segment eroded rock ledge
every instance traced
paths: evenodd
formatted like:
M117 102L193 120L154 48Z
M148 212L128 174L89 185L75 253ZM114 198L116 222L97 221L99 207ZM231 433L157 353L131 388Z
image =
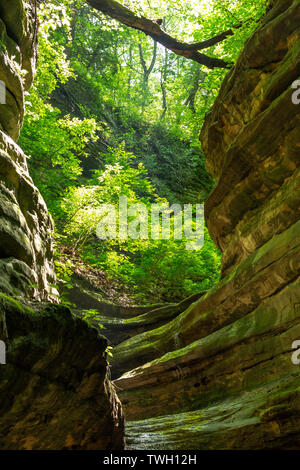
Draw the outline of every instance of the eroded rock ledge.
M211 113L207 118L201 134L202 145L207 157L207 168L216 180L216 186L206 202L206 220L211 235L223 253L222 281L189 307L158 328L147 330L120 343L114 350L113 371L127 420L127 442L129 448L200 449L225 449L300 448L300 382L299 367L291 362L293 340L300 340L300 172L300 107L292 103L292 83L300 77L300 5L298 0L275 0L257 30L247 42L235 68L227 76Z
M72 315L68 309L54 304L34 304L30 307L0 293L0 315L6 324L7 364L0 367L0 449L52 450L73 449L98 450L123 449L123 418L121 406L109 378L106 354L107 340L86 323Z

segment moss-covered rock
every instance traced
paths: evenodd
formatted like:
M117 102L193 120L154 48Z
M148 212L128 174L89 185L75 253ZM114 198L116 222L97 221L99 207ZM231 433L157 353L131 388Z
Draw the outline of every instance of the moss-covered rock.
M123 445L123 418L121 406L111 382L106 357L107 340L85 322L71 314L68 308L53 304L33 304L29 305L1 293L0 298L0 339L4 340L7 346L6 365L0 366L0 449L121 449Z

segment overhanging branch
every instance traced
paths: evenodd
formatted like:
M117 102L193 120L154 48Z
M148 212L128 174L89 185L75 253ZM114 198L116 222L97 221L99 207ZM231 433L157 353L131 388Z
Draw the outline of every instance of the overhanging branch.
M143 32L168 49L177 54L206 66L211 69L216 67L223 68L229 68L231 64L221 59L213 58L199 52L201 50L209 47L221 42L234 34L233 29L230 29L204 41L193 43L187 43L180 41L166 33L157 22L142 16L135 15L131 10L114 0L87 0L87 4L116 20L128 26ZM234 29L240 28L242 24L234 25Z

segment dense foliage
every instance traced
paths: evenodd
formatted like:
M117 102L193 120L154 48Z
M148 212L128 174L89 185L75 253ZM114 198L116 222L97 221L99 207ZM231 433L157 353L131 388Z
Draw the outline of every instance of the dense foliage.
M179 300L185 296L212 286L218 280L220 257L207 233L204 248L198 251L185 250L185 240L114 240L100 241L96 238L97 208L101 203L116 203L119 196L126 195L130 203L143 202L148 208L153 202L186 203L203 201L212 187L212 181L205 171L204 160L198 140L198 133L204 118L214 101L226 72L222 69L209 70L199 64L175 55L138 31L127 28L87 6L83 0L40 2L39 62L35 83L27 99L27 112L20 143L30 158L31 174L42 193L55 220L58 245L66 245L91 265L104 270L111 279L118 280L135 301ZM125 4L133 10L153 19L161 19L163 27L174 36L186 41L201 41L242 22L243 26L230 38L207 51L210 55L234 62L245 40L256 26L265 8L265 0L221 1L211 0L174 2L170 0L128 0Z

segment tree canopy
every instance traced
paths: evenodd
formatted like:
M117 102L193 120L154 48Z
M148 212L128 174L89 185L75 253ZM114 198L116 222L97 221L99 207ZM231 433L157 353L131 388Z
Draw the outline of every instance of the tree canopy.
M265 0L222 1L210 0L176 2L172 0L129 0L125 2L72 0L53 0L39 3L39 58L36 78L26 102L26 118L19 142L28 155L31 174L45 199L55 222L58 272L66 275L64 267L69 263L75 269L79 262L104 273L117 297L138 302L179 300L186 296L209 288L219 279L220 255L206 232L204 248L196 252L187 252L184 240L109 240L100 242L96 237L97 205L118 200L119 195L126 195L132 203L142 202L148 207L158 201L183 204L204 202L214 183L205 170L205 161L198 139L198 134L205 116L214 102L227 71L223 66L212 64L234 63L245 41L256 26L265 8ZM185 53L198 54L202 45L206 63L194 59Z
M113 0L87 0L91 6L117 20L124 24L140 31L151 37L154 41L158 42L173 52L177 54L211 68L217 67L224 68L228 68L231 64L218 58L213 58L199 52L215 45L223 41L229 36L234 35L234 30L241 27L242 23L236 24L231 28L205 40L191 43L184 42L177 39L166 32L162 27L163 19L149 19L141 15L137 15L128 8Z

